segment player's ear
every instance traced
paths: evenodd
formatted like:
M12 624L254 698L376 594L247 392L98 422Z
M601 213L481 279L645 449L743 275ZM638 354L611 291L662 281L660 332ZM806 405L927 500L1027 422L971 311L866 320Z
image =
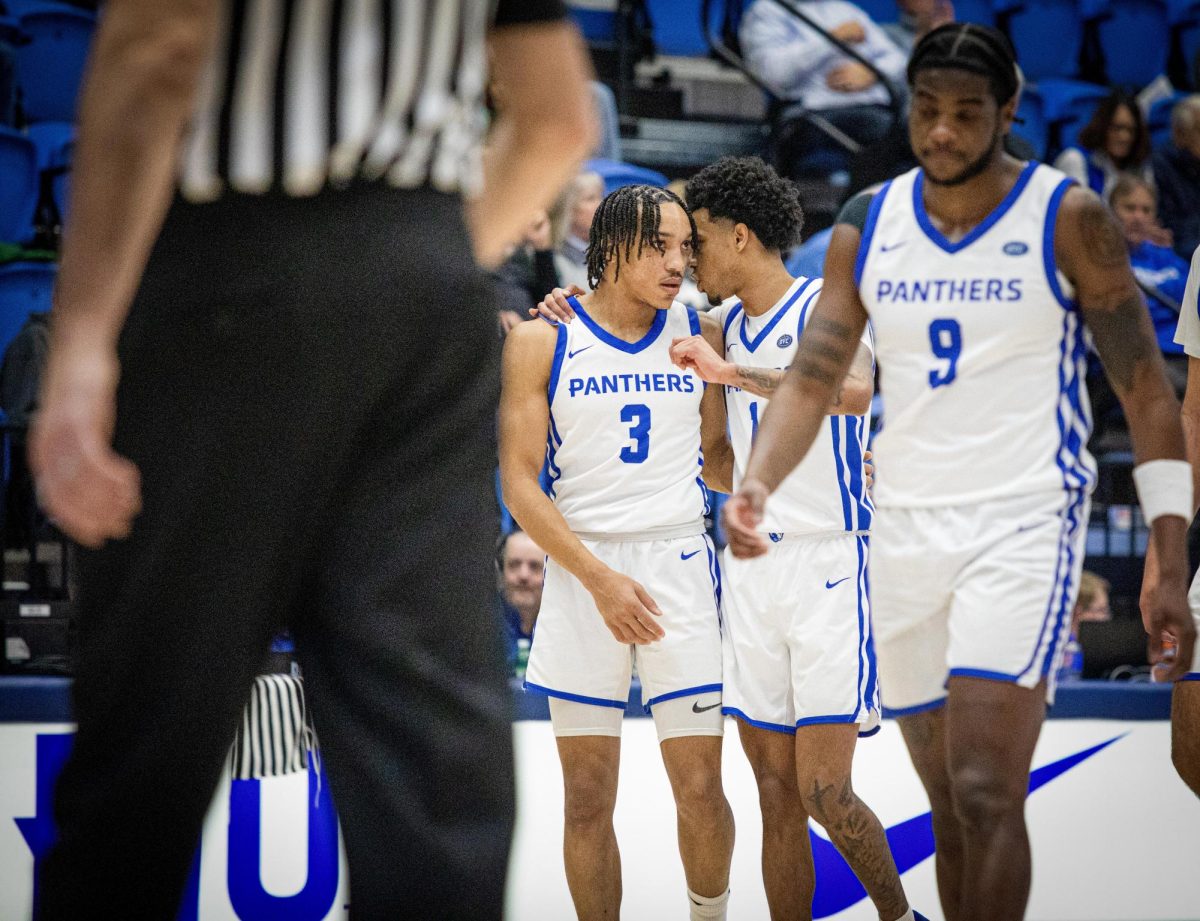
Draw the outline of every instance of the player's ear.
M734 225L733 231L734 235L734 243L736 250L740 253L745 249L749 242L751 233L746 224L739 222Z

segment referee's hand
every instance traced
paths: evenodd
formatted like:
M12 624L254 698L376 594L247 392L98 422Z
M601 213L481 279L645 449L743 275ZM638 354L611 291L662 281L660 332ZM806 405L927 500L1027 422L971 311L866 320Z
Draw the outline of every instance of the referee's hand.
M111 445L116 412L115 393L119 371L116 356L93 349L70 351L62 347L52 347L44 379L40 404L30 431L29 459L41 508L68 537L88 547L98 548L110 539L126 538L141 507L140 473L134 464L114 452Z
M631 578L613 570L609 570L603 577L587 586L593 597L600 613L612 634L620 643L645 645L662 638L666 633L656 620L663 615L658 605L643 586Z

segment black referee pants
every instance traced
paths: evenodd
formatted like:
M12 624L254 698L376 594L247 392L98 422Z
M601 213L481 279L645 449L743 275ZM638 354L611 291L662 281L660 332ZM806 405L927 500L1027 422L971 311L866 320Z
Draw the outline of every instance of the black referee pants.
M208 206L176 204L169 215L122 338L116 448L142 470L144 508L129 539L83 555L80 568L81 629L75 696L78 735L55 794L60 840L44 862L38 889L42 921L174 918L205 814L252 682L274 632L292 627L350 862L352 919L483 919L500 917L514 806L511 713L499 627L493 616L494 414L498 391L496 323L487 281L474 266L457 201L445 195L361 187L308 200L234 197Z

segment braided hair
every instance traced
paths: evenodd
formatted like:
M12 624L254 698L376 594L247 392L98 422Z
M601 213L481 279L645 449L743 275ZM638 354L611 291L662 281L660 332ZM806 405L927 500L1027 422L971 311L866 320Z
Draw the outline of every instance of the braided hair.
M622 260L629 261L636 244L636 258L640 256L644 247L649 246L662 253L665 248L659 234L662 204L670 203L678 204L687 215L693 240L696 236L695 222L686 206L678 196L668 190L648 185L632 185L618 188L605 197L598 207L591 224L586 259L589 285L594 289L600 282L610 262L614 268L614 280L618 277Z
M1012 44L1002 32L980 24L956 22L943 25L927 33L914 48L907 67L907 83L912 87L919 72L926 69L945 68L965 70L987 78L993 95L1000 107L1020 91L1022 79Z

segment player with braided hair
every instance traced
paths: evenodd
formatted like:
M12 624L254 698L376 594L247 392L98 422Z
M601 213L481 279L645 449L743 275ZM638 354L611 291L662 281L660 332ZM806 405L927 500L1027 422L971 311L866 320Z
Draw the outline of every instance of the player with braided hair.
M704 531L707 496L701 475L701 401L720 397L693 372L674 367L669 352L672 340L699 331L699 319L692 309L673 303L694 251L695 225L677 196L656 187L632 186L613 192L598 206L591 228L587 262L594 291L571 302L579 321L569 324L523 323L510 333L504 348L500 418L500 465L506 504L522 527L548 555L542 604L526 677L526 689L547 695L566 787L564 856L569 887L580 919L618 918L621 899L620 860L613 825L622 722L635 660L646 706L654 719L678 814L678 833L692 919L725 918L734 832L732 815L722 789L721 647L715 550ZM549 481L548 496L538 482L544 465Z
M810 449L870 318L885 389L886 424L874 443L878 463L869 579L883 703L898 719L913 761L931 801L941 905L949 921L1015 921L1023 917L1030 886L1030 849L1024 815L1029 770L1067 630L1081 570L1095 464L1085 448L1091 426L1084 383L1088 331L1125 410L1139 463L1133 474L1152 537L1157 579L1143 602L1153 657L1167 680L1182 678L1192 666L1196 629L1187 608L1185 532L1192 513L1192 488L1176 401L1115 220L1097 196L1046 165L1018 161L1002 148L1018 103L1020 75L1010 43L1000 32L975 24L950 24L931 31L916 45L907 69L912 102L907 126L919 167L848 203L836 224L826 259L823 293L759 432L746 475L726 506L726 525L734 555L752 558L770 547L759 528L767 498ZM1162 633L1178 641L1177 659L1163 658ZM1193 682L1176 688L1176 704L1195 698Z

